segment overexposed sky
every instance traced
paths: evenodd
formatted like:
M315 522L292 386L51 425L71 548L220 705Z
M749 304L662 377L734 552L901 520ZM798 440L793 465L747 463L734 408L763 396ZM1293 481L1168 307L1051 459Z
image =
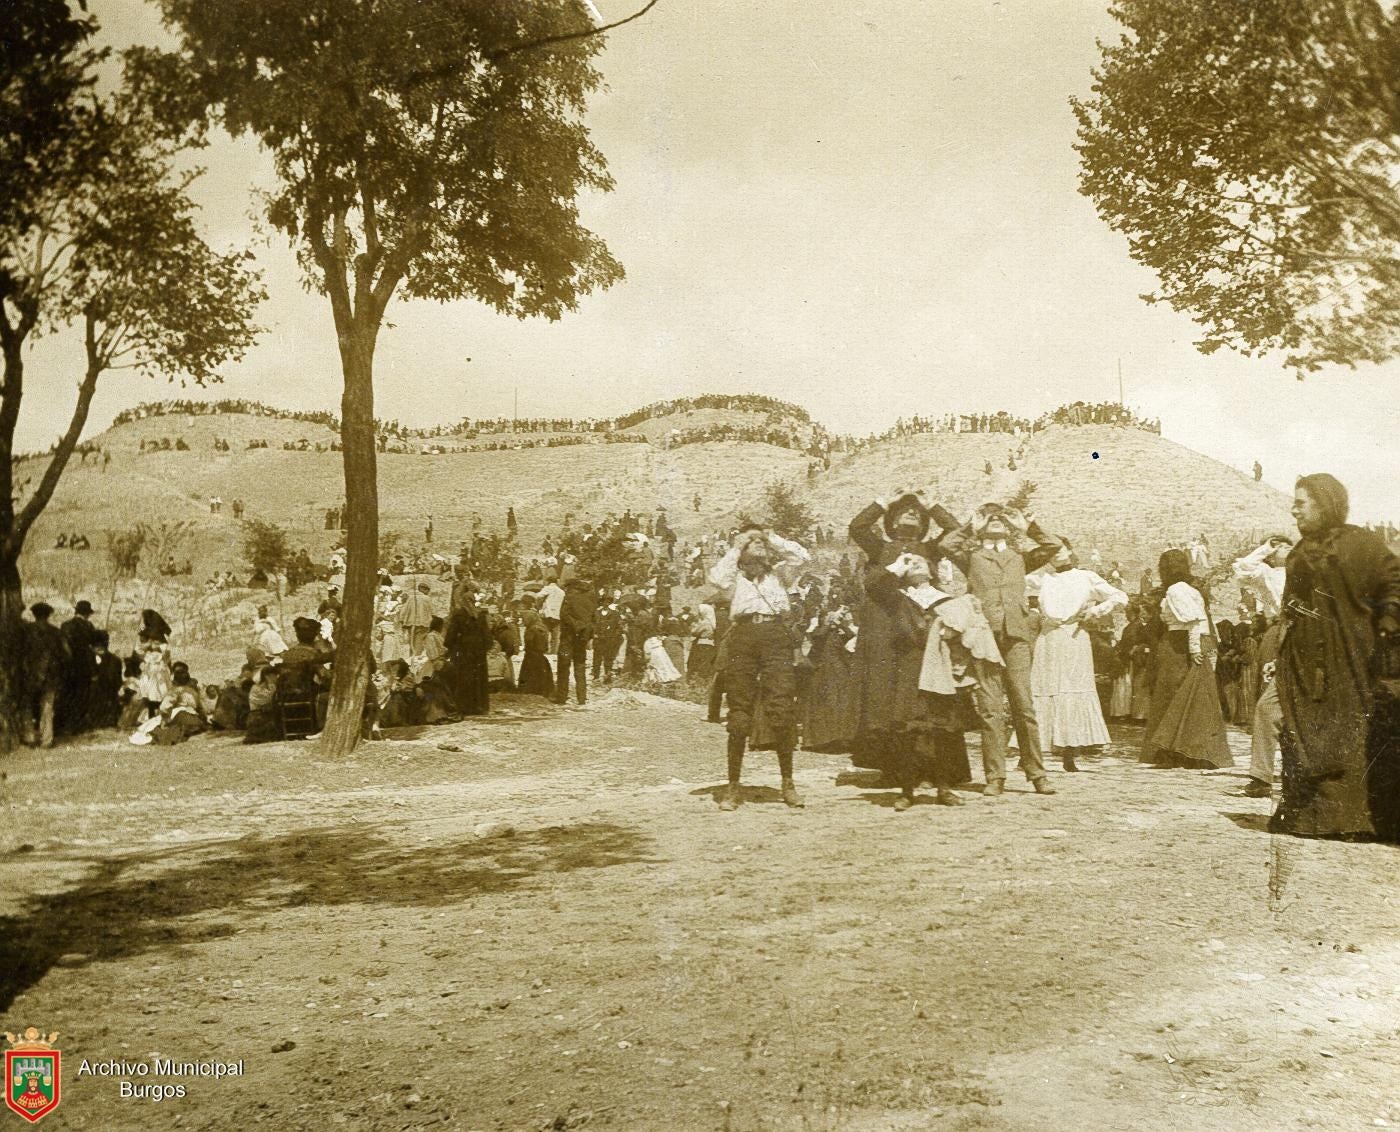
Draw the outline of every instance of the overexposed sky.
M475 304L394 303L377 354L377 415L419 425L470 416L509 415L517 388L521 415L611 415L663 397L753 390L792 400L838 431L878 431L903 414L1001 409L1031 416L1062 401L1116 399L1120 359L1129 403L1162 419L1166 435L1243 469L1260 458L1267 480L1287 489L1297 474L1328 469L1352 489L1354 519L1393 517L1391 437L1400 423L1399 365L1323 374L1300 384L1275 361L1200 355L1191 344L1200 331L1187 317L1139 300L1155 283L1079 194L1070 95L1087 93L1098 38L1116 34L1103 0L662 0L645 19L614 32L600 62L610 88L596 98L588 120L618 182L613 194L584 201L582 214L624 264L628 278L559 323L507 320ZM199 195L216 244L257 241L271 296L260 316L269 333L212 395L250 397L297 408L337 408L341 378L328 305L303 291L290 250L254 235L249 187L269 177L257 149L247 142L212 147ZM20 440L34 447L49 444L66 418L82 346L55 340L33 356ZM141 0L91 0L90 7L117 43L158 39L159 22ZM131 402L184 394L161 383L127 373L112 375L95 400L92 432ZM596 0L608 20L635 10L643 0Z

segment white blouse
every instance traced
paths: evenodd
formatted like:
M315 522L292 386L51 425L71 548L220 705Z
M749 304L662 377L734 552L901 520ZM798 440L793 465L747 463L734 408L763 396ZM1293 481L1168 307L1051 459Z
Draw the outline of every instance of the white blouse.
M1064 621L1082 614L1090 617L1103 615L1116 607L1126 607L1128 598L1125 592L1113 586L1093 571L1078 568L1048 573L1040 577L1038 597L1039 608L1043 614L1058 621Z
M1167 590L1162 600L1160 607L1163 620L1169 630L1189 629L1196 623L1206 624L1208 619L1203 597L1197 589L1185 582L1176 582Z
M1207 633L1209 623L1203 595L1187 582L1176 582L1167 590L1160 604L1162 618L1168 630L1187 630L1189 634L1189 651L1194 657L1201 653L1201 637Z

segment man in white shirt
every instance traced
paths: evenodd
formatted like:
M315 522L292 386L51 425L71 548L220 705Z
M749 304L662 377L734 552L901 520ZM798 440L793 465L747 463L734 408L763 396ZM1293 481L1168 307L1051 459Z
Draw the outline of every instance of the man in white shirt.
M566 593L558 583L558 573L552 575L547 583L539 592L541 603L541 615L550 633L549 654L557 656L560 639L560 614Z
M1277 686L1274 676L1280 630L1278 625L1273 625L1259 642L1262 667L1261 691L1254 708L1250 773L1249 782L1236 796L1255 797L1271 797L1275 762L1278 757L1283 720ZM1248 555L1234 561L1232 571L1242 590L1253 593L1267 617L1277 618L1280 614L1286 575L1286 561L1292 546L1291 540L1280 534L1271 537Z
M1251 590L1259 601L1265 614L1270 617L1277 617L1281 610L1282 595L1286 578L1286 560L1292 545L1291 540L1282 535L1274 535L1249 554L1235 561L1231 569L1242 590Z
M793 638L788 624L791 610L787 587L777 570L798 567L811 560L805 547L754 525L740 532L730 550L713 565L708 578L716 587L732 591L727 661L722 678L728 701L728 786L719 806L729 812L739 805L743 759L760 695L767 727L775 736L784 802L792 808L803 805L793 783L796 681L793 665Z

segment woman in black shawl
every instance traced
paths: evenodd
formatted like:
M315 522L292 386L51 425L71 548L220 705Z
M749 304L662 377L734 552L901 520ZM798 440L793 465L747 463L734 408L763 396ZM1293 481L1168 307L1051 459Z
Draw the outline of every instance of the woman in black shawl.
M444 641L447 657L447 663L442 675L455 709L464 716L489 714L489 695L487 658L492 642L488 612L476 605L474 589L467 585L460 585L453 594L454 602L447 625Z
M1283 607L1284 632L1277 662L1278 691L1282 713L1282 796L1271 829L1301 836L1400 839L1400 783L1392 656L1400 630L1400 561L1378 535L1347 523L1347 490L1332 475L1315 474L1297 480L1293 512L1302 537L1288 555Z
M857 613L858 633L853 667L856 684L857 713L851 728L853 763L859 767L890 771L889 733L900 730L905 706L896 690L904 639L899 622L903 598L897 585L891 585L886 568L906 553L924 558L932 575L940 554L935 538L930 537L931 520L946 531L958 527L958 520L937 504L928 504L922 495L897 489L890 500L876 499L851 521L847 533L866 555L865 598Z

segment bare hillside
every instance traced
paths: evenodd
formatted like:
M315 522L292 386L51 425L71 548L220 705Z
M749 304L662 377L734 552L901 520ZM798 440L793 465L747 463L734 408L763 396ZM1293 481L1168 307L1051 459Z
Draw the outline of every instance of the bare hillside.
M435 546L454 548L469 535L476 514L487 531L504 529L506 508L514 507L527 553L572 514L578 524L628 510L649 514L663 506L683 539L730 525L740 510L760 511L763 489L778 479L794 484L822 522L839 532L868 500L897 486L926 487L961 517L986 500L1006 500L1024 479L1036 483L1032 507L1047 529L1071 537L1086 559L1096 546L1107 564L1119 560L1131 585L1167 544L1205 532L1218 556L1233 553L1255 535L1292 528L1284 494L1160 436L1134 428L1084 426L1047 429L1023 441L1006 434L925 434L883 442L855 454L836 456L829 470L809 477L807 455L770 444L724 441L662 448L650 443L588 443L494 451L383 453L379 458L382 526L413 544L422 543L427 518L433 518ZM334 434L323 426L269 416L152 417L120 425L96 439L113 454L111 466L74 464L34 535L27 568L35 581L71 572L72 562L53 546L58 533L86 532L100 556L101 534L142 521L189 520L194 528L183 551L199 574L240 567L239 528L229 511L233 499L244 500L248 515L278 522L319 556L340 539L324 527L325 510L342 501L340 456L330 451L287 451L284 442L328 445ZM666 432L687 420L736 425L761 422L763 414L701 409L645 422ZM139 452L140 444L183 436L190 451ZM210 496L226 501L221 516L209 513ZM215 436L229 441L231 452L213 451ZM267 440L268 448L247 449L253 439ZM1218 595L1228 610L1232 593Z
M822 520L840 531L872 497L899 486L933 488L937 498L962 518L986 500L1006 501L1024 479L1037 484L1031 507L1046 530L1069 537L1086 560L1096 546L1107 565L1118 559L1130 582L1135 582L1144 566L1152 566L1167 544L1205 533L1216 556L1233 552L1248 540L1272 531L1292 531L1288 496L1214 460L1147 431L1110 426L1052 427L1028 439L1013 471L1007 460L1023 447L1021 440L1006 434L927 434L893 441L839 460L810 486L805 495Z

